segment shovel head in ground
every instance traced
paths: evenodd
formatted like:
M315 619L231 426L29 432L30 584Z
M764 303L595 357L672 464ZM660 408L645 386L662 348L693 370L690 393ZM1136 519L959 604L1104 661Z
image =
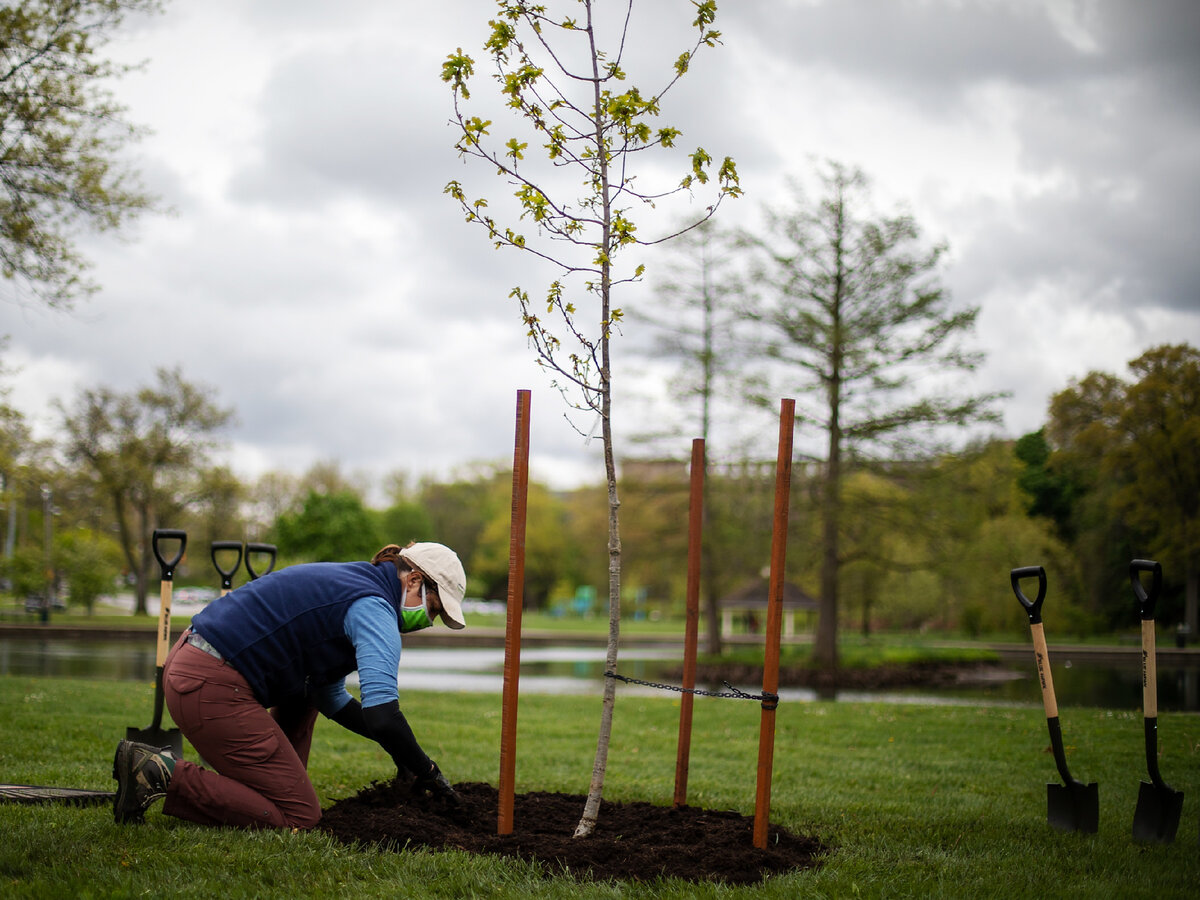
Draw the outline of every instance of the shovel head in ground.
M143 729L127 727L126 739L171 751L176 758L183 758L183 737L178 728L164 729L162 723L164 697L163 690L163 672L169 646L172 587L174 570L184 556L187 540L185 531L172 529L156 529L153 533L152 549L162 571L159 623L156 638L156 671L153 719L150 725ZM160 549L161 540L179 540L178 553L171 559L164 559Z
M1096 833L1098 829L1099 807L1097 782L1083 783L1074 778L1068 771L1059 720L1057 716L1047 721L1057 768L1065 784L1047 783L1047 820L1049 825L1057 830Z
M1047 783L1047 823L1057 830L1096 833L1098 829L1098 785L1094 782L1085 784L1073 778L1068 769L1041 613L1046 593L1047 581L1044 567L1038 566L1013 569L1010 574L1012 586L1018 600L1028 615L1051 744L1056 766L1064 784ZM1020 583L1023 578L1038 578L1038 593L1036 599L1031 600L1023 593Z
M183 758L183 737L179 728L162 728L163 693L162 682L162 671L160 667L156 673L155 702L153 719L150 725L143 729L128 726L125 739L163 749L169 749L177 759Z
M112 804L115 796L114 792L108 791L12 784L0 784L0 802L11 802L23 804L36 804L55 803L67 805L84 806Z
M1133 825L1133 837L1136 841L1151 843L1172 843L1175 839L1181 815L1183 800L1183 792L1175 789L1160 781L1159 783L1141 782L1138 797Z
M1158 766L1157 683L1155 628L1155 608L1162 581L1162 567L1157 561L1136 559L1130 563L1130 578L1142 623L1142 655L1144 730L1147 770L1151 780L1140 785L1132 832L1134 839L1142 842L1169 843L1175 840L1182 809L1183 793L1170 787L1161 777ZM1151 585L1148 591L1141 582L1142 571L1151 574Z
M1086 784L1076 781L1072 781L1066 784L1060 784L1052 782L1047 784L1047 820L1049 825L1056 830L1068 832L1073 831L1096 833L1098 829L1098 786L1095 782Z

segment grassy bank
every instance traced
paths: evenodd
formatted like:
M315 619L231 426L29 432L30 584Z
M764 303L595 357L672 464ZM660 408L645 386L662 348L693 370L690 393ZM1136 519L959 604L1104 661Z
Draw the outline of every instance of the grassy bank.
M1200 716L1168 713L1160 718L1163 775L1186 796L1179 838L1170 846L1139 846L1129 837L1139 782L1146 777L1139 714L1093 709L1062 710L1072 774L1100 784L1101 828L1095 835L1053 833L1046 824L1045 784L1056 777L1041 709L810 703L779 707L771 820L795 832L816 835L834 849L820 869L770 879L758 888L731 888L675 882L594 885L543 877L531 865L451 851L392 853L342 847L320 833L255 833L195 827L151 812L146 827L116 827L109 808L28 807L0 804L0 895L19 897L217 896L226 897L1003 897L1022 896L1183 898L1194 896L1200 875L1197 822L1200 805ZM0 779L11 782L112 790L111 755L126 726L146 727L153 709L150 685L0 677ZM599 701L530 696L520 702L517 789L585 793L594 749ZM759 708L751 702L697 699L688 802L695 806L753 813ZM678 700L619 696L606 798L669 804L673 792ZM412 694L403 704L422 742L453 781L497 781L500 716L497 696ZM389 774L389 760L373 745L321 720L309 769L325 805Z

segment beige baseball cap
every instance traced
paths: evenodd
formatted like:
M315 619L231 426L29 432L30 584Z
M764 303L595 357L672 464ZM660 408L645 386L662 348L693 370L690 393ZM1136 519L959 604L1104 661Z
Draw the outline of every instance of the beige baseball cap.
M418 542L400 550L399 555L420 570L436 583L442 607L442 619L448 627L458 630L466 627L462 606L465 590L465 571L457 554L443 544L431 542Z

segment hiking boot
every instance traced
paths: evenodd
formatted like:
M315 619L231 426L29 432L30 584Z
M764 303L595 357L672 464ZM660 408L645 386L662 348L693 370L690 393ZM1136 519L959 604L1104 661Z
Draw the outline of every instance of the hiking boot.
M175 761L169 751L148 745L122 739L118 745L114 759L113 776L119 784L114 799L114 818L117 823L140 823L144 821L144 813L153 801L165 796Z

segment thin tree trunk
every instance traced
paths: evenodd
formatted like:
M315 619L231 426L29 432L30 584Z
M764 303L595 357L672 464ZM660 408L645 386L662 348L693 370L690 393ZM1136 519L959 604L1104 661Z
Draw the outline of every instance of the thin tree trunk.
M1194 644L1200 637L1200 604L1197 599L1200 594L1200 567L1190 558L1186 566L1185 597L1185 609L1184 620L1188 632L1187 640Z
M596 121L597 160L603 205L602 214L602 235L603 257L600 275L601 321L600 349L601 353L599 402L609 503L608 534L609 576L609 629L605 672L617 673L620 614L621 550L619 530L619 505L611 413L611 266L610 262L612 209L602 122ZM591 781L584 811L574 834L578 839L593 834L601 801L611 735L616 686L615 678L605 677L601 719ZM586 2L587 30L591 51L595 108L598 118L602 109L599 70L593 27L591 2Z
M611 423L611 395L609 379L609 344L606 337L602 345L602 428L609 503L608 530L609 580L609 627L605 672L617 673L620 615L621 547L619 528L619 502ZM578 837L590 836L596 826L602 795L612 728L613 712L615 704L616 678L605 677L600 728L590 787L584 811L574 835Z
M704 461L702 535L701 539L702 569L705 599L706 645L707 652L714 655L720 654L722 642L720 630L715 559L712 551L710 502L709 455L705 452ZM715 378L714 296L709 280L711 262L706 245L702 251L704 255L704 263L702 267L703 293L702 405L701 436L708 447L711 425L711 404Z
M840 557L841 471L841 387L844 340L842 330L842 306L845 287L844 273L845 231L843 197L838 191L835 230L835 281L830 314L831 324L828 379L826 386L829 413L827 457L822 494L822 555L818 629L814 650L814 661L828 669L837 667L838 595Z
M137 518L138 548L137 558L138 562L136 573L136 598L135 613L141 615L149 614L147 601L149 589L152 554L152 540L149 511L141 503L135 503L135 513Z
M609 507L609 628L605 672L617 672L620 614L620 574L619 503L609 421L606 414L604 421L605 464L608 477ZM589 791L583 814L574 834L577 838L590 836L595 829L601 802L611 736L616 687L616 678L605 678L600 728ZM608 401L606 393L604 402L607 408Z
M827 464L823 488L822 515L822 553L818 627L814 649L814 660L821 666L831 669L837 666L838 577L839 529L838 487L840 475L840 461L832 457Z

